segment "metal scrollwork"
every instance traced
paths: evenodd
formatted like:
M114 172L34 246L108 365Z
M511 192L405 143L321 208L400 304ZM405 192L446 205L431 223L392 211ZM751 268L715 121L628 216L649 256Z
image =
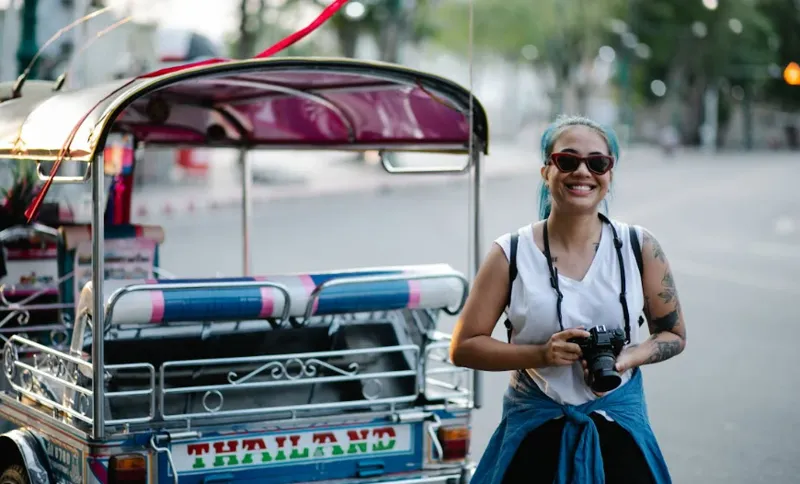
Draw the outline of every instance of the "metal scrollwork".
M27 391L32 391L33 387L33 377L30 371L25 368L20 374L20 382L22 387Z
M346 369L340 368L315 358L312 358L304 361L297 358L293 358L284 362L276 361L269 362L256 369L240 378L235 371L228 372L228 382L234 385L243 383L260 374L269 371L271 378L278 380L284 378L288 380L297 380L304 377L311 378L317 376L319 368L321 368L343 376L352 376L358 373L359 367L358 363L353 362L348 365Z
M63 329L55 329L50 332L50 336L51 344L55 347L60 347L66 344L68 340L68 333Z
M66 375L67 371L67 365L63 359L53 354L46 353L34 356L35 367L47 372L56 377L60 378Z
M210 413L214 413L222 409L224 402L224 398L221 392L215 390L211 390L204 393L202 400L202 404L205 410ZM219 399L218 405L209 405L209 397L214 396Z
M374 400L380 397L383 391L383 385L381 381L377 379L370 379L365 381L364 382L362 388L362 394L366 400ZM370 385L375 388L373 392L369 392L368 388Z
M11 342L6 342L3 352L4 370L5 375L9 380L13 379L16 374L16 362L18 361L19 357L17 349Z
M80 392L78 399L78 407L77 411L84 416L88 416L90 412L91 408L91 400L89 396Z

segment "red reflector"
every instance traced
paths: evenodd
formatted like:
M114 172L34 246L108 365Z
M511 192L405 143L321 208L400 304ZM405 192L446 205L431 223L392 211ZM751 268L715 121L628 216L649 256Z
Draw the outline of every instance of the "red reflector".
M109 484L146 484L147 480L147 468L144 456L135 454L112 456L109 462L109 471L108 480Z
M443 460L459 460L464 459L467 457L469 445L469 440L452 440L448 441L442 442L443 454Z
M439 429L438 434L443 452L443 460L462 460L466 458L469 450L470 436L470 429L466 427L443 427Z

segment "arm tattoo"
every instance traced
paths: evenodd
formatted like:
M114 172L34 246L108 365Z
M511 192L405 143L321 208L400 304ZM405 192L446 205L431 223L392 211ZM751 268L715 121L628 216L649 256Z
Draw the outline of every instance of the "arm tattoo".
M679 313L677 308L664 316L650 320L651 325L654 333L667 332L672 332L679 323Z
M668 270L665 274L662 280L662 291L658 294L661 299L667 304L677 300L677 295L674 280L671 271Z
M646 362L649 363L655 363L663 361L673 357L681 352L681 341L654 341L654 347Z
M654 258L662 262L666 262L666 257L660 245L657 241L646 229L643 233L643 242L646 243L649 241L652 246L652 254Z

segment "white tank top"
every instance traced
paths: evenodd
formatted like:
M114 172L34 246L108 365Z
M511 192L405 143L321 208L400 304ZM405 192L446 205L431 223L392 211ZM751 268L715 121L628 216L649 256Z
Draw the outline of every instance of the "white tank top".
M556 311L556 292L550 285L548 265L543 253L534 242L533 228L530 224L518 230L519 236L517 255L518 276L514 281L507 315L513 325L512 344L545 344L552 334L560 331ZM559 274L559 287L563 295L562 306L562 319L565 330L583 325L587 328L603 324L608 328L624 328L624 317L619 299L620 289L619 261L613 243L613 234L609 225L603 222L600 243L594 259L583 280L578 281ZM539 388L553 400L562 404L579 405L597 398L585 382L580 361L572 365L526 370ZM638 320L643 308L644 300L640 272L630 243L629 225L611 220L623 244L622 257L626 280L627 301L630 315L631 345L639 342L640 334ZM501 247L508 258L510 251L510 234L505 234L494 241ZM622 385L628 382L632 373L629 369L622 375ZM637 226L636 231L641 247L643 235Z

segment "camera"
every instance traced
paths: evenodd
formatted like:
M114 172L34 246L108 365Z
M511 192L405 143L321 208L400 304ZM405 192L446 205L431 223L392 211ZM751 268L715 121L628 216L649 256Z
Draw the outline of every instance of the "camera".
M609 331L603 324L589 329L590 336L585 338L572 338L567 341L577 344L581 347L583 357L587 363L589 374L589 386L596 392L607 392L616 388L621 382L621 377L615 369L616 359L624 347L625 337L623 330L619 328Z

